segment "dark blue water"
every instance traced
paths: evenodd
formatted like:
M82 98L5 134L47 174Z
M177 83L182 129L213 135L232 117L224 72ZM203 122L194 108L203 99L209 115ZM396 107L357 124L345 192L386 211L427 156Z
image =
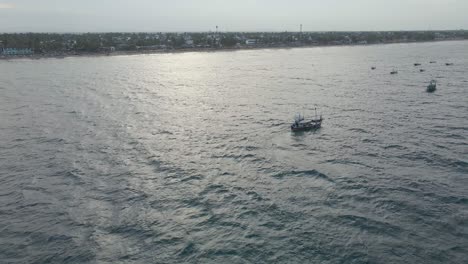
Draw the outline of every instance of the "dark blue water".
M468 263L468 41L357 47L342 47L105 57L0 61L0 263L440 263ZM326 119L319 131L293 134L288 127L296 111L311 116L316 105ZM424 89L431 79L438 80L438 90L431 95ZM400 72L396 76L388 73L394 68Z

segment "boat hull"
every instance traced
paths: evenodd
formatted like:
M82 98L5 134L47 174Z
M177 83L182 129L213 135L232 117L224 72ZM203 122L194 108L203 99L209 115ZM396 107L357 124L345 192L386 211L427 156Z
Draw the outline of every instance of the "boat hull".
M436 81L434 80L433 79L427 87L426 91L430 93L435 91L436 89Z
M427 87L426 91L430 93L434 92L436 89L436 87Z
M300 126L291 125L291 130L294 132L307 131L319 129L321 127L321 123L317 123L313 124L309 124Z

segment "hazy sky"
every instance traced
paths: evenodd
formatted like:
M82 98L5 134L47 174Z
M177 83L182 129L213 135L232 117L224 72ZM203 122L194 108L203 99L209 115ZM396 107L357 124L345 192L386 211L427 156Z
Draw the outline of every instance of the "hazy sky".
M217 24L220 31L294 31L299 29L299 24L303 24L304 31L392 30L468 29L468 0L267 0L233 0L229 1L213 0L0 0L0 32L26 31L31 32L87 32L120 31L203 31L214 30Z

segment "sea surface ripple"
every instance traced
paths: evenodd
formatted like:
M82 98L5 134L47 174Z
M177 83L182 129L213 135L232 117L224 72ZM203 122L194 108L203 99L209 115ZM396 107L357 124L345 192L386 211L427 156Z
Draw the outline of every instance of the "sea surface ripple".
M468 41L345 47L281 49L206 53L183 53L148 55L0 61L0 262L7 263L468 263ZM296 111L311 117L316 106L325 119L321 130L293 134L288 127ZM432 94L425 93L425 87L432 78L438 80L438 90ZM400 72L396 75L388 74L394 68Z

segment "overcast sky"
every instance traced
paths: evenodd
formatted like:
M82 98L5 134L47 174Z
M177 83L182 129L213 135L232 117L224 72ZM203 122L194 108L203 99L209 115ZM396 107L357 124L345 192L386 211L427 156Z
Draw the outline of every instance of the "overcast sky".
M302 23L304 31L349 31L372 30L426 30L449 29L468 29L468 0L233 0L227 1L215 0L47 0L0 0L0 32L93 32L116 31L204 31L215 30L216 24L223 31L297 31Z

